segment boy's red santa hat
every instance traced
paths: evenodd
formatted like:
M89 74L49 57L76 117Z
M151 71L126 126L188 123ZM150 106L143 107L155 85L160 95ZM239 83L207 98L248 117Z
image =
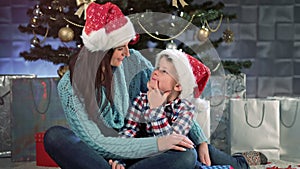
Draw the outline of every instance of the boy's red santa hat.
M168 57L172 59L172 62L175 68L177 73L177 77L182 88L181 95L178 97L187 99L192 98L199 98L205 87L207 82L208 82L210 75L211 74L209 68L195 58L178 50L174 49L167 49L162 51L157 55L156 59L156 63L155 67L157 67L160 59L162 55L168 55Z
M84 44L86 48L93 52L101 50L103 51L120 46L129 41L135 36L135 33L133 25L128 17L126 17L118 7L110 2L103 4L99 4L92 1L86 10L86 20L84 28L81 36Z

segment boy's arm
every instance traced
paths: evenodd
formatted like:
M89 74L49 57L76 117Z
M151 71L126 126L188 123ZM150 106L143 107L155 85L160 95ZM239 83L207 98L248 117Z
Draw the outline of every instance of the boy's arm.
M188 102L182 100L182 101L178 106L177 108L172 111L177 113L177 118L176 116L169 120L173 121L172 122L171 125L167 116L166 117L165 107L161 106L160 106L156 108L150 109L145 112L145 117L148 123L149 122L150 122L154 133L158 136L168 135L174 133L185 135L189 133L191 126L193 123L193 116L195 109L193 105L192 105Z
M132 106L128 109L128 113L127 114L125 126L124 126L119 134L122 137L128 138L131 137L135 137L137 133L138 127L138 125L141 121L141 117L143 106L142 107L144 98L142 94L139 95L139 96L134 99Z

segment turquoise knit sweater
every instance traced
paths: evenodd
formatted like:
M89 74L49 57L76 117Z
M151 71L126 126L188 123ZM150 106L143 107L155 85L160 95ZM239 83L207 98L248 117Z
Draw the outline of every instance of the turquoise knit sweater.
M158 153L157 138L155 137L141 138L128 138L108 137L104 136L100 129L98 127L93 121L89 119L82 103L76 95L74 95L70 80L70 72L66 72L58 84L58 93L60 97L67 121L74 132L80 138L96 151L100 155L106 158L116 158L120 159L141 158L149 156ZM142 56L138 51L130 50L131 56L123 61L122 65L116 69L118 73L114 74L115 80L119 81L114 83L119 85L114 94L119 97L113 97L120 100L114 100L115 107L117 106L124 107L122 95L122 92L128 93L130 103L137 95L140 91L145 92L147 89L146 84L153 69L151 63ZM106 114L104 118L108 124L115 128L120 128L115 126L112 118L117 115L121 120L123 122L127 112L125 111L121 112L117 112L117 110L122 110L125 108L110 108ZM190 132L190 137L195 144L198 144L207 140L202 130L196 122ZM138 74L134 74L134 72L139 72ZM122 90L128 90L125 92Z

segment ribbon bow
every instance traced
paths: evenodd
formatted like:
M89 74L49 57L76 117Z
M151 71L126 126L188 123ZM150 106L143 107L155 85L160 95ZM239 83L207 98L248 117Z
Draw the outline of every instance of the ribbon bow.
M85 14L84 15L84 20L86 20L86 10L89 4L95 1L96 0L76 0L77 6L79 6L79 9L73 14L78 15L79 19L84 11Z
M176 6L174 7L178 8L177 1L178 0L172 0L172 6ZM183 0L179 0L179 1L183 8L185 5L189 5Z

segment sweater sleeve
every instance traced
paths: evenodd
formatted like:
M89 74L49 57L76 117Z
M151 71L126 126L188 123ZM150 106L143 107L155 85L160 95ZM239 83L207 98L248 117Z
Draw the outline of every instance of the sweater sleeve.
M120 159L141 158L149 156L154 154L158 152L157 139L153 137L145 138L126 138L110 137L104 136L102 132L98 127L96 123L89 119L84 107L77 96L74 94L72 86L70 82L70 73L67 71L60 81L58 85L58 93L61 100L64 112L68 123L71 129L75 132L77 136L94 149L97 153L105 158L116 158ZM111 129L111 132L116 132L115 130Z
M193 119L193 124L188 136L189 136L189 137L193 142L196 145L198 145L203 142L207 142L207 139L204 132L195 119L194 121Z

